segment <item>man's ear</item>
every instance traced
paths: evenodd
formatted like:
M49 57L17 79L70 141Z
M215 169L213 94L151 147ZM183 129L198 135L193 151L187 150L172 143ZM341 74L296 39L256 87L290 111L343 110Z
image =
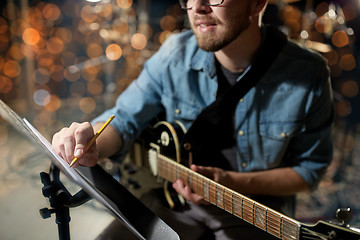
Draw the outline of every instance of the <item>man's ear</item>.
M267 7L268 0L255 0L256 2L256 3L253 13L254 16L258 15L264 11L265 11L266 5Z

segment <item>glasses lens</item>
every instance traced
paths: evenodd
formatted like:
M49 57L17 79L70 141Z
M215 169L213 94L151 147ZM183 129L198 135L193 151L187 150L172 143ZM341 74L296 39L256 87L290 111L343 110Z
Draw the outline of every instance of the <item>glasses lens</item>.
M181 8L186 9L191 9L195 0L179 0ZM224 0L202 0L206 5L210 6L214 6L222 4Z

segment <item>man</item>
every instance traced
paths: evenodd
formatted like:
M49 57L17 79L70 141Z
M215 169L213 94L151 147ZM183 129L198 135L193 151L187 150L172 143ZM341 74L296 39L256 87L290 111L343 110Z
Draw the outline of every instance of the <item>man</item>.
M93 121L93 126L89 123L75 123L54 135L52 144L55 151L66 161L70 163L74 156L81 159L77 164L92 166L97 163L99 157L122 156L127 153L132 143L157 115L164 112L169 123L179 120L189 129L201 112L240 80L252 81L245 77L256 66L260 57L271 30L261 25L261 15L267 4L267 0L192 0L186 1L180 0L181 5L187 11L192 30L172 36L144 66L142 73L118 98L115 107L105 112ZM321 57L287 41L267 71L260 76L259 82L240 99L229 116L232 124L232 145L220 150L223 157L222 163L213 162L191 165L191 169L200 173L239 193L247 195L269 207L290 216L294 215L295 197L296 193L315 189L331 159L332 153L330 130L333 119L333 110L331 90L327 66ZM216 239L270 239L270 236L216 207L208 204L180 179L173 183L173 188L187 200L187 208L171 211L156 203L148 205L184 239L207 239L209 231ZM115 118L89 151L83 152L87 143L111 114L116 114ZM219 143L225 139L218 139Z

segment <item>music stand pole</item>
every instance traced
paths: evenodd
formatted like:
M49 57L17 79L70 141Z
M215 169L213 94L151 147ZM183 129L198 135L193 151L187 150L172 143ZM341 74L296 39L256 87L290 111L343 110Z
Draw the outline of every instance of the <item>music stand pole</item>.
M44 172L40 172L41 181L43 184L42 192L45 197L49 198L50 205L53 209L44 208L40 209L39 212L43 219L50 218L51 214L55 213L56 217L56 222L58 226L58 230L59 240L70 240L70 236L69 223L71 219L70 216L70 212L69 208L79 206L91 199L91 198L85 191L81 190L73 196L69 192L61 182L60 179L60 171L55 165L51 164L49 174Z

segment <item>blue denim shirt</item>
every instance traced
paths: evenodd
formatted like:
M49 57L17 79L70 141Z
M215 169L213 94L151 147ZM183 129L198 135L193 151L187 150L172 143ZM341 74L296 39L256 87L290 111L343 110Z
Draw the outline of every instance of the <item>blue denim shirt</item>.
M332 146L330 132L333 119L333 107L331 86L326 62L318 55L302 48L292 42L288 42L277 59L255 87L253 87L237 105L235 112L235 124L238 150L237 159L239 172L258 171L285 166L291 166L296 172L302 176L312 189L316 187L332 157ZM144 69L139 76L118 98L115 106L94 119L93 123L107 120L111 114L116 114L115 118L111 123L121 134L124 144L119 153L126 154L131 144L148 125L151 120L161 112L165 111L167 121L172 122L179 119L188 129L200 112L215 100L218 87L214 54L199 49L195 38L191 31L172 35L163 45L144 65Z

